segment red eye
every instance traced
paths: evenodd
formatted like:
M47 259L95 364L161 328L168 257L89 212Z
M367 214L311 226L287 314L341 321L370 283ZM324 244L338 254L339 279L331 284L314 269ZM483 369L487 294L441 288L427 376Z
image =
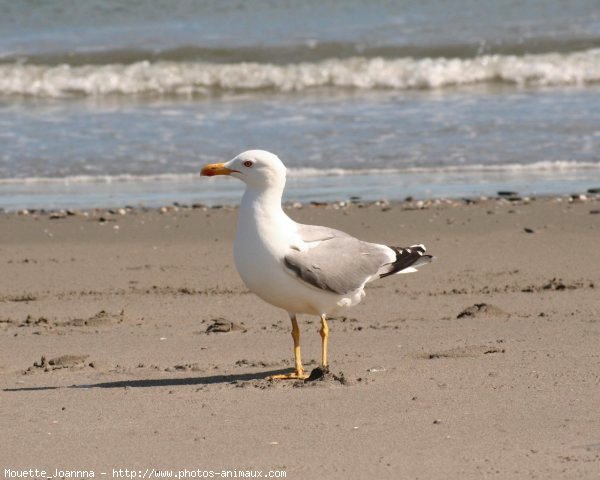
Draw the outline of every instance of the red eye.
M254 162L248 161L244 161L243 164L244 166L249 168L252 167L253 163Z

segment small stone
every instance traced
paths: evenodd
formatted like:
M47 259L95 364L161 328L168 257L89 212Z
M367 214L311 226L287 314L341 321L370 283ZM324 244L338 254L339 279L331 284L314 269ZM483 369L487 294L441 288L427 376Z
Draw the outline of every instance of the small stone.
M498 191L497 194L502 197L511 197L518 196L518 193L513 191Z
M583 194L572 194L570 197L569 201L572 202L582 202L587 200L587 196Z
M373 368L369 368L367 371L371 373L375 373L384 372L386 371L386 368L384 367L375 367Z
M41 356L41 360L38 362L34 362L33 365L34 367L41 368L45 367L47 365L47 361L45 356Z

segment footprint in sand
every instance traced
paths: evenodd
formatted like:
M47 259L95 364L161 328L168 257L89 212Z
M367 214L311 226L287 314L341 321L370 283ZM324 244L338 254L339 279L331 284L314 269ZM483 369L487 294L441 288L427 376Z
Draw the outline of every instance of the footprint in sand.
M427 359L454 358L473 358L488 354L505 353L505 349L493 346L479 345L469 345L471 346L458 347L437 352L427 353L419 356L422 358Z
M505 311L495 306L484 303L479 303L471 306L465 309L458 314L456 318L459 319L467 317L497 316L501 316L508 315Z
M245 333L246 329L240 325L220 317L221 318L212 319L211 321L212 323L206 328L206 333L226 333L236 331L241 331Z
M85 366L85 362L89 355L79 355L67 354L47 360L45 356L42 356L39 362L37 361L33 363L33 367L30 367L26 370L29 372L35 369L42 369L45 371L50 371L59 369Z

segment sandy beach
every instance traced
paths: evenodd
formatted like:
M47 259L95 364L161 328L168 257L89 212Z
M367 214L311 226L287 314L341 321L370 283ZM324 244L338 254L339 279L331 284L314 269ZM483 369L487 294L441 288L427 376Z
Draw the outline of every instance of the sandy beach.
M288 206L288 214L299 222L332 226L369 241L403 246L423 242L438 260L416 274L395 276L371 284L361 305L330 321L331 377L310 383L266 381L268 374L290 371L293 363L289 320L284 312L262 302L244 287L234 268L232 250L237 208L170 207L159 210L127 209L53 213L25 212L0 214L0 465L1 469L90 470L111 477L114 469L191 471L252 470L284 472L289 479L364 479L597 478L600 470L600 197L592 195L580 198L508 199ZM316 368L320 353L319 323L316 317L300 316L303 356L308 369Z

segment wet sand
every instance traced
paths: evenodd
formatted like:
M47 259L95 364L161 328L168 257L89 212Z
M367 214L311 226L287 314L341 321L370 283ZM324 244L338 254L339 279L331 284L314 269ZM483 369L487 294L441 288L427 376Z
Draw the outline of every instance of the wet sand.
M590 195L584 198L517 199L289 206L289 213L295 220L339 228L366 240L403 246L421 242L439 259L416 274L396 276L371 284L363 303L329 322L331 375L317 382L273 382L266 379L269 374L289 371L292 364L292 343L288 316L249 293L235 271L231 250L238 210L173 207L156 210L127 209L61 213L0 214L0 424L0 468L89 469L110 474L113 468L195 470L285 470L288 478L417 478L421 479L538 478L597 478L600 467L600 213L600 198ZM308 369L316 368L320 353L319 323L316 317L300 316L303 356Z

